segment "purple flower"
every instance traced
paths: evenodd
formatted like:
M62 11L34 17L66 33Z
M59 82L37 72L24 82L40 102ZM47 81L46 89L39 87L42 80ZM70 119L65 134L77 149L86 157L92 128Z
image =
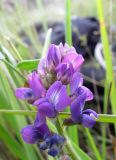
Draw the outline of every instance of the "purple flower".
M40 149L45 150L47 149L48 150L48 154L52 156L53 157L55 157L60 151L65 141L65 138L57 134L55 134L51 135L51 136L46 134L44 138L44 140L40 145Z
M28 80L29 86L28 88L24 87L22 88L18 88L15 93L16 97L21 99L28 100L36 100L37 98L44 97L46 92L46 91L43 85L42 84L40 79L39 78L38 74L35 72L34 72L28 76Z
M61 54L60 54L58 46L57 46L53 44L52 43L48 49L46 57L43 58L40 62L38 66L38 72L42 78L43 77L46 76L47 73L49 73L53 74L55 71L56 66L61 62Z
M84 106L86 97L86 94L82 95L78 96L78 97L73 103L72 101L71 108L71 117L73 121L73 122L78 123L82 123L84 127L89 127L89 128L93 127L93 126L95 123L96 122L94 118L97 118L97 113L94 111L90 109L87 109L83 111Z
M95 122L95 118L97 118L97 114L94 110L88 109L84 110L85 101L89 101L93 99L93 94L87 87L83 86L83 79L79 71L81 65L84 61L82 55L79 55L73 47L69 47L66 43L64 46L61 42L58 46L53 44L49 46L46 56L39 62L37 73L35 70L32 74L28 75L28 86L26 87L18 88L15 93L16 97L24 100L28 100L28 102L36 106L38 111L33 125L29 125L22 129L21 133L23 140L27 143L33 144L39 142L40 149L47 150L48 154L54 157L58 155L65 141L64 137L60 136L61 135L51 133L48 127L46 122L46 118L55 118L59 112L63 111L67 106L70 106L71 118L67 120L67 123L73 124L80 123L85 127L93 127ZM66 85L69 85L70 89L70 96L67 92Z
M82 55L77 54L76 50L72 47L69 47L66 43L64 46L61 44L57 46L58 45L51 44L47 52L47 56L43 58L38 66L38 72L41 78L43 83L46 88L49 88L51 84L52 84L57 80L63 81L62 82L63 84L67 84L69 83L71 78L75 72L77 72L80 68L81 64L85 61L84 60L82 56Z
M50 133L48 128L46 124L45 123L43 124L38 127L39 126L29 125L27 126L21 130L22 137L25 142L31 144L33 144L43 140L45 134L49 134Z
M46 59L47 61L47 69L50 73L50 71L53 72L54 72L56 67L61 61L61 54L60 54L58 46L57 46L53 44L51 44L48 50Z
M93 94L87 87L83 86L83 79L80 73L78 72L76 72L73 76L70 82L70 88L71 96L72 100L74 100L80 95L86 96L85 97L85 101L89 101L93 99Z
M98 119L98 116L96 112L90 109L87 109L83 111L82 123L84 127L88 127L89 128L93 127L96 121L95 120L97 117Z
M70 81L74 73L74 71L72 63L68 62L70 63L61 63L57 66L56 70L57 74L57 80L63 81L62 82L62 83L67 85Z
M50 88L47 90L46 97L44 98L42 98L34 102L34 106L35 104L38 108L39 113L50 118L52 118L56 117L57 113L64 110L69 104L70 106L70 98L67 93L66 88L67 87L60 82L61 81L56 81L56 82L52 84Z
M84 61L84 59L82 55L78 54L74 48L73 47L69 47L66 43L63 48L61 50L63 53L60 54L64 55L62 61L64 63L72 63L74 70L74 71L78 71L81 65Z
M69 53L73 53L71 52L75 53L76 53L76 52L75 48L71 46L71 48L66 42L64 45L61 43L58 45L59 49L62 59L63 59L63 57Z
M83 86L82 87L83 81L83 80L80 74L78 73L76 73L72 79L71 83L70 84L72 99L71 108L70 106L71 110L71 117L73 121L73 122L78 123L82 123L84 127L92 127L94 125L95 121L96 120L92 117L96 117L97 119L97 115L96 112L90 109L84 110L83 112L84 104L85 106L85 101L88 101L93 99L93 95L91 91L87 88Z

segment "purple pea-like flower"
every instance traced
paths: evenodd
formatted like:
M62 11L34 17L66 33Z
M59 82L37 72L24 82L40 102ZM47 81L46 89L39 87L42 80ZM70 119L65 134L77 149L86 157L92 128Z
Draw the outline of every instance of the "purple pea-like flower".
M28 125L21 130L22 137L25 142L31 144L38 143L36 142L43 141L46 134L49 136L51 134L49 129L46 123L46 120L44 116L43 116L38 112L36 115L36 117L33 125Z
M57 74L57 80L60 80L62 83L67 85L70 81L74 73L74 71L72 63L68 62L70 63L61 63L57 66L56 70Z
M38 127L39 126L29 125L25 127L21 130L21 134L23 139L26 143L33 144L43 140L45 134L49 134L50 132L46 124L46 123L43 124Z
M88 111L88 109L83 111L84 106L86 101L89 101L93 99L93 95L92 93L87 87L83 86L82 87L83 81L83 80L80 74L78 73L76 73L72 79L71 83L70 84L72 100L71 107L70 106L71 110L71 117L73 121L73 122L78 123L82 123L84 127L93 127L94 123L95 123L95 119L93 117L97 118L97 113L94 111L90 109Z
M81 56L83 55L79 55L76 53L70 53L66 55L63 60L64 63L68 63L69 62L73 64L74 71L78 71L81 65L84 61L83 57Z
M95 118L97 118L97 113L94 111L90 109L83 110L85 102L86 96L86 94L82 95L78 96L78 97L73 103L72 101L71 108L71 118L73 122L78 123L82 123L83 126L86 127L90 128L93 127L96 121L95 122Z
M52 73L52 75L55 71L55 69L57 66L61 61L61 55L59 51L59 49L57 45L51 44L49 48L48 47L47 55L43 58L38 66L38 72L42 78L43 77L46 76L47 73Z
M35 72L34 72L28 76L28 80L29 86L28 88L25 87L21 88L17 88L15 94L17 98L25 100L33 100L31 101L38 99L36 98L44 97L46 92L46 91L43 85L42 84L40 79L37 73Z
M56 68L61 62L61 54L60 54L58 46L57 46L53 44L52 43L48 49L46 57L43 58L38 66L38 73L41 78L42 81L45 87L48 89L52 83L54 83L56 79Z
M46 116L50 118L52 118L56 117L57 113L64 110L69 104L70 106L70 98L67 93L66 88L67 87L60 82L61 81L56 81L56 82L52 84L50 88L48 89L46 93L46 97L44 98L42 98L34 102L34 106L35 104L38 108L39 113L44 116Z
M61 53L62 56L63 54L62 62L65 63L72 63L74 70L74 71L78 71L81 65L84 61L84 60L83 56L77 53L74 47L69 47L66 43L63 48L62 44L61 46L60 44L59 46Z
M75 53L76 53L76 52L75 48L71 46L71 47L66 43L63 45L61 42L58 46L59 48L62 59L63 59L63 57L69 53L73 53L71 52Z
M78 72L76 72L73 76L70 82L70 92L72 100L74 100L80 95L85 95L86 99L85 97L85 101L89 101L93 99L93 94L87 87L83 86L83 80L82 75Z
M87 109L83 111L83 115L82 122L83 126L86 127L90 128L94 126L95 122L96 122L95 119L99 117L98 116L97 114L94 110L88 109Z
M54 72L56 67L61 61L61 54L60 54L58 46L57 46L53 44L51 44L48 50L46 60L47 60L46 64L47 62L47 68L49 72L52 71L50 72Z
M38 72L41 78L43 83L46 88L49 88L51 84L52 84L57 80L58 80L62 81L62 83L67 85L70 81L70 80L74 73L78 71L79 70L81 65L84 61L82 55L78 54L74 48L73 47L69 47L66 43L63 47L63 45L62 43L57 46L58 45L51 44L47 52L47 56L43 58L38 66Z

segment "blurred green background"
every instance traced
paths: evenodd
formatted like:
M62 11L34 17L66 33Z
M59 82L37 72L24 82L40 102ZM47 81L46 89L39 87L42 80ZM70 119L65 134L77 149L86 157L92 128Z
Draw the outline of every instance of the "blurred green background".
M40 58L46 49L45 43L40 41L39 38L41 36L36 29L36 25L42 25L42 32L45 37L48 36L45 40L49 42L50 34L48 25L53 23L60 22L66 23L66 17L67 13L66 6L66 1L58 0L0 0L0 69L0 109L18 110L22 109L27 110L34 110L33 107L25 102L15 99L14 92L16 88L24 85L26 76L30 71L21 70L15 67L22 60ZM108 39L111 44L115 39L115 35L111 28L116 25L116 0L88 0L84 1L80 0L71 0L71 6L70 4L72 18L79 17L95 16L95 17L104 21L106 25L107 33L105 29L101 27L101 40L103 44L104 58L107 64L106 71L106 78L102 82L100 81L95 82L94 80L88 77L85 77L85 80L91 82L94 87L95 95L96 102L97 106L93 103L88 105L92 106L98 113L111 113L116 114L116 91L114 82L115 80L115 73L112 68L113 68L111 59L110 49ZM33 114L32 116L0 114L0 160L45 160L52 160L53 158L46 156L46 153L41 153L37 145L29 145L24 143L21 138L20 131L27 123L33 123L34 118ZM72 139L71 134L76 137L75 142L73 138L74 145L73 146L77 154L77 160L84 160L88 159L99 160L112 160L116 159L116 149L115 126L107 124L96 124L95 128L91 130L85 129L81 126L77 126L76 131L73 127L71 132L75 131L75 134L69 132L69 139ZM97 89L97 85L102 87L103 91L102 100L102 105L99 101L99 95ZM99 65L94 58L93 64ZM104 20L100 13L101 9L103 12ZM52 124L48 124L53 128ZM61 159L58 157L54 159ZM111 101L111 105L109 104Z

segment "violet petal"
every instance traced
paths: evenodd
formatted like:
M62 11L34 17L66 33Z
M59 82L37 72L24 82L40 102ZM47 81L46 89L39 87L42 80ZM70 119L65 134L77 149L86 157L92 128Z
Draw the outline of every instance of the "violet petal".
M17 88L15 92L15 96L20 99L27 100L33 99L34 98L34 94L32 90L33 89L27 88Z
M90 114L88 115L92 114L96 119L98 116L98 115L94 110L90 109L87 109L83 111L83 114Z
M57 46L53 44L51 44L48 50L47 57L48 62L50 65L52 62L55 66L59 64L61 60L61 55Z
M86 97L83 93L83 95L78 96L76 100L75 101L71 103L71 116L73 121L76 122L81 122L82 115L82 111L85 103L85 99Z
M52 104L48 102L43 102L45 103L40 104L38 108L39 112L44 115L50 118L54 118L56 116L56 112L54 107L53 104Z
M57 74L57 79L63 81L61 82L65 82L67 84L70 80L74 72L73 66L72 63L68 62L70 63L61 63L57 66L56 70Z
M82 119L82 123L84 127L92 128L94 125L96 121L95 121L93 117L87 114L83 114Z
M64 63L68 63L69 60L73 65L74 70L77 71L81 65L84 61L83 56L75 53L69 53L65 55L63 61Z
M61 85L63 84L59 81L56 81L48 90L46 94L46 98L52 103L54 104L56 110L59 111L63 111L66 107L67 106L70 104L70 98L67 93L66 88L66 86L65 85Z
M38 136L38 130L36 127L35 129L33 125L29 125L25 127L21 130L22 137L25 142L31 144L33 144L37 142L39 137Z
M81 86L79 87L77 92L79 92L76 94L80 95L84 93L86 94L86 101L89 101L93 99L93 94L88 88L84 86Z
M70 83L70 89L71 95L74 94L79 87L82 86L83 82L83 79L80 73L78 72L76 72L73 76Z
M38 98L46 96L45 95L46 90L45 89L41 82L37 73L35 72L34 72L28 76L28 80L30 87L33 91L35 97Z
M46 119L45 115L39 112L36 114L35 122L34 120L34 126L39 127L44 124L46 123Z

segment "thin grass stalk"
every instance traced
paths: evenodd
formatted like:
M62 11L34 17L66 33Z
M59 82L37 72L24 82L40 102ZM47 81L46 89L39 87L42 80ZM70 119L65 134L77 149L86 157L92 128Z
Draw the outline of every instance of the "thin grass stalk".
M36 111L24 110L20 110L16 109L15 111L15 109L11 110L7 109L0 109L0 114L4 114L19 115L25 115L23 116L28 115L29 116L34 115L38 112ZM116 113L115 115L109 114L98 114L98 118L95 118L96 122L107 123L116 123ZM68 112L59 112L59 116L64 119L64 118L68 118L72 115ZM76 125L78 124L73 124Z
M65 39L66 43L68 43L71 47L72 43L72 35L71 22L71 1L69 0L65 0L66 2L65 6L66 4L66 12L65 25Z
M67 0L65 1L66 11L65 26L65 40L67 44L71 46L72 44L72 36L71 21L71 1L69 0ZM68 131L69 132L69 136L73 142L79 144L78 135L78 131L76 126L72 126Z
M116 112L116 99L115 97L116 93L116 89L113 73L113 69L112 58L111 54L110 47L107 34L106 29L104 18L103 11L102 0L97 0L98 17L100 22L101 39L102 41L103 47L103 51L106 64L106 77L105 88L104 105L104 114L106 111L106 105L108 96L107 92L109 91L107 91L110 86L111 82L112 84L110 98L111 101L112 111L114 115ZM104 125L102 128L102 139L103 137L102 146L102 158L105 160L106 158L106 128ZM115 126L115 134L116 132L116 124Z
M109 87L112 82L111 93L110 97L112 108L113 114L115 114L116 112L116 97L115 99L116 92L116 88L114 79L113 70L112 58L111 54L112 56L110 49L110 47L107 34L106 29L105 23L104 20L103 11L102 0L97 0L98 16L100 22L100 26L101 36L103 46L103 50L106 66L106 82L108 86Z
M86 131L87 138L89 142L94 154L97 160L102 160L102 158L100 154L99 150L98 150L93 138L88 128L85 128L85 133Z
M102 159L105 160L106 158L106 125L101 124L103 125L101 126L102 128ZM104 100L103 113L106 114L107 113L107 109L109 102L110 88L109 89L106 81L105 83L104 96Z

